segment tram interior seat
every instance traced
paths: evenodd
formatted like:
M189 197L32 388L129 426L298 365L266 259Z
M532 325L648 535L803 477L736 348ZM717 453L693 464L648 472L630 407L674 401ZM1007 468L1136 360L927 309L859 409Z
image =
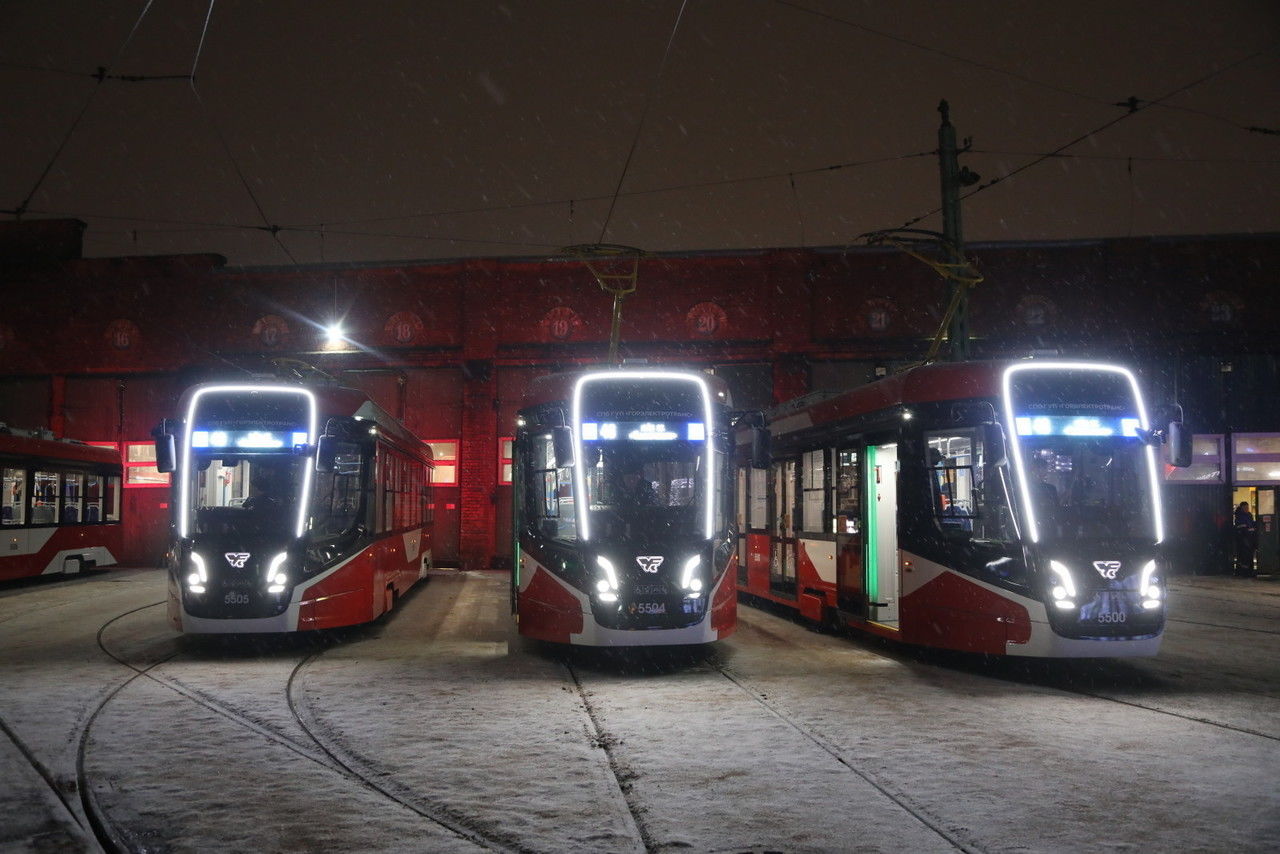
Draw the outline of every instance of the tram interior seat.
M78 508L73 506L67 506L62 509L60 520L63 523L74 523L79 521L79 515Z
M32 511L31 520L33 525L48 524L54 522L54 511L52 507L48 505L36 505Z
M100 509L95 505L90 505L87 509L85 517L85 521L90 522L96 522L100 520Z
M13 517L13 508L9 506L0 507L0 522L4 522L7 523L12 521Z

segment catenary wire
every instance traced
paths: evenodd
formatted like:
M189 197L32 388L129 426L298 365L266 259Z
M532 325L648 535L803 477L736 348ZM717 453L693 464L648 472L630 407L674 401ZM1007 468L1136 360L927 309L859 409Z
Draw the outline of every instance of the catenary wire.
M602 225L598 243L603 243L621 190L640 139L650 109L658 93L663 73L670 55L688 0L682 0L652 86L646 101L616 186L612 196L609 208Z
M1132 108L1136 105L1150 106L1157 105L1166 109L1187 112L1211 118L1248 132L1270 134L1280 134L1280 130L1244 124L1229 118L1200 109L1178 105L1157 103L1135 98L1117 102L1027 76L1027 75L928 45L882 30L835 15L808 8L791 0L774 0L780 5L873 35L989 72L1006 76L1024 83L1099 104L1111 106ZM1258 55L1262 55L1276 46L1272 46Z
M1201 76L1168 92L1154 100L1135 102L1127 112L1112 118L1097 127L1074 138L1049 152L1042 154L1004 174L982 183L959 196L960 202L1009 179L1039 164L1135 115L1221 75L1275 48L1274 44L1245 56ZM942 207L938 206L925 213L911 219L902 224L899 229L908 228L941 211Z
M105 69L101 69L95 86L91 90L80 110L27 195L16 209L9 211L19 218L26 211L32 199L39 190L74 134L98 94L105 75ZM147 0L129 32L121 44L113 59L113 63L119 60L132 40L154 0Z

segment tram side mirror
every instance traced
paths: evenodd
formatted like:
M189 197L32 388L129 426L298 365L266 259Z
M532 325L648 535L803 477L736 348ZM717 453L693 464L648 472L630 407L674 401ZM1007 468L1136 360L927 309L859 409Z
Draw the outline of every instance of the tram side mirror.
M176 445L175 438L169 427L169 422L165 419L153 432L155 446L156 468L160 473L172 473L176 468Z
M1191 465L1192 459L1192 434L1181 421L1171 421L1168 425L1165 438L1169 463L1176 467L1187 467Z
M552 432L552 438L555 460L557 468L571 467L575 465L572 428L568 427L553 427Z
M994 467L1007 464L1007 457L1006 438L1002 425L995 422L990 422L982 425L982 434L985 465Z
M335 471L337 467L336 458L338 448L336 438L328 435L321 435L317 441L315 470L322 473Z
M751 463L753 468L760 469L768 469L771 463L771 437L767 428L763 426L753 426L751 430Z

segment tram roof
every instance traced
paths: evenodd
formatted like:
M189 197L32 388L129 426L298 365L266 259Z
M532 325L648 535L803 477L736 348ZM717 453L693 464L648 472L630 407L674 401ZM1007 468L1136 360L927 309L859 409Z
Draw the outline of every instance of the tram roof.
M90 445L74 439L60 439L40 434L5 428L0 430L0 453L29 455L52 459L72 460L103 465L121 466L120 450L115 446L102 446Z
M304 383L281 381L273 379L258 380L223 382L214 381L196 384L186 389L180 398L178 410L180 416L185 416L192 396L201 389L223 386L252 387L294 388L311 392L315 397L320 420L319 429L323 433L325 419L332 417L353 417L376 423L384 436L392 438L393 443L403 443L428 458L432 456L429 446L373 401L365 391L330 383Z
M559 402L566 402L572 399L574 389L579 379L588 375L611 375L621 377L640 374L663 374L695 376L706 382L713 399L725 405L729 403L729 388L723 379L692 368L675 368L655 365L643 366L604 367L561 372L536 378L529 386L522 403L522 407Z
M799 398L770 410L768 417L772 433L780 435L903 405L952 400L995 397L999 395L1004 371L1013 361L938 363L919 366L841 393Z

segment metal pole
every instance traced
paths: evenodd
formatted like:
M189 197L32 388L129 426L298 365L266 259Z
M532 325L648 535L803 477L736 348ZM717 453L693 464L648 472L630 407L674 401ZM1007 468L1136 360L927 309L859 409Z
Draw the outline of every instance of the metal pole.
M944 247L949 263L958 264L963 263L963 242L959 198L962 177L958 166L955 130L949 120L949 104L943 99L938 106L942 119L938 132L938 149L942 202ZM956 362L968 359L967 285L954 279L948 279L948 305L954 301L955 307L948 326L951 359Z

